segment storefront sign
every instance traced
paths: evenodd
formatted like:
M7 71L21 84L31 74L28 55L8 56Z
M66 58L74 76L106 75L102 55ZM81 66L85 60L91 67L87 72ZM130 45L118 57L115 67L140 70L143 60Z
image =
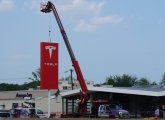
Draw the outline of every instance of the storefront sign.
M26 93L24 93L20 94L22 93L17 93L16 96L18 98L28 99L32 99L32 94Z
M40 89L47 89L49 90L54 89L58 89L58 43L42 42L40 48L41 46L41 53L40 70Z

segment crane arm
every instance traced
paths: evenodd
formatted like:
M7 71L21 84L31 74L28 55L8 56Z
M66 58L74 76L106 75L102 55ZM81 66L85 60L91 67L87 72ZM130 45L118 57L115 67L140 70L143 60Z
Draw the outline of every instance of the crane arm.
M81 103L83 107L84 105L82 104L86 104L87 100L88 102L87 90L88 92L87 88L84 78L79 65L78 61L76 59L70 44L66 33L63 26L57 11L54 4L52 2L48 1L47 4L42 4L41 9L42 12L48 13L52 11L53 11L53 13L57 22L58 25L60 29L60 31L66 46L70 56L72 63L76 73L78 81L79 81L81 88L82 91L80 92L81 98L80 105ZM86 111L82 109L82 112Z

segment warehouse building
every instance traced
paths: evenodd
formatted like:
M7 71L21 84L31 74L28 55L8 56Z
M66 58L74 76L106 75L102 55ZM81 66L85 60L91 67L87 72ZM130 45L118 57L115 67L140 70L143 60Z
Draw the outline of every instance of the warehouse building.
M153 114L157 106L158 107L162 110L162 106L165 105L165 88L161 86L151 87L110 87L106 86L102 87L98 87L88 86L88 92L89 100L87 105L87 109L89 113L92 113L92 108L95 106L96 102L100 101L100 104L105 104L105 101L106 100L108 104L119 104L125 109L129 111L132 115L141 116L146 116L152 113ZM68 114L77 112L76 111L76 100L78 99L79 93L80 90L76 89L77 90L68 91L63 93L62 96L62 104L64 105L62 111L63 109L63 114ZM73 103L72 101L74 101L74 105Z

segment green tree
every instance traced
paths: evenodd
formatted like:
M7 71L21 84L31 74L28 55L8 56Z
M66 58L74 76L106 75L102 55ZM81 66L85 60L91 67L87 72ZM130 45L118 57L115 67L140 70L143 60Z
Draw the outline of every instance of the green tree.
M10 91L21 90L21 89L20 85L16 84L11 84L5 83L1 83L0 86L0 91Z
M146 78L142 78L138 81L138 85L141 86L146 86L150 85L149 79L148 81Z
M121 75L123 76L117 76L119 75L107 77L106 80L106 84L111 85L113 85L115 87L129 87L134 86L137 82L137 78L136 77L125 74Z
M155 82L149 83L152 85L156 85L158 84L154 81Z
M15 84L1 83L0 86L0 91L11 91L24 90L28 90L30 88L38 88L36 87L40 85L40 69L38 69L34 72L32 72L32 77L29 77L30 81L31 79L32 81L28 83L29 82L25 82L24 84L21 85L17 84Z
M115 83L114 77L112 76L110 76L106 78L106 82L103 84L108 85L114 85Z
M137 78L136 77L124 74L121 78L122 80L122 84L126 87L130 87L135 85L136 83Z
M30 80L35 81L39 81L40 79L40 68L38 69L34 72L32 72L32 77L29 77Z
M30 88L38 88L36 87L40 85L40 82L38 81L32 81L32 82L21 84L23 85L15 84L1 83L0 86L0 91L11 91L24 90L28 90Z
M161 80L160 84L163 85L165 85L165 73L164 73Z

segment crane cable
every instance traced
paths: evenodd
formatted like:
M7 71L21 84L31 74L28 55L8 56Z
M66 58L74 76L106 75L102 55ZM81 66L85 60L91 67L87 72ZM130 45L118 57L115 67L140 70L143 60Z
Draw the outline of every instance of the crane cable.
M48 29L49 35L48 34L49 38L48 36L48 42L51 42L51 17L49 13L49 21L48 19L49 23L49 31Z

